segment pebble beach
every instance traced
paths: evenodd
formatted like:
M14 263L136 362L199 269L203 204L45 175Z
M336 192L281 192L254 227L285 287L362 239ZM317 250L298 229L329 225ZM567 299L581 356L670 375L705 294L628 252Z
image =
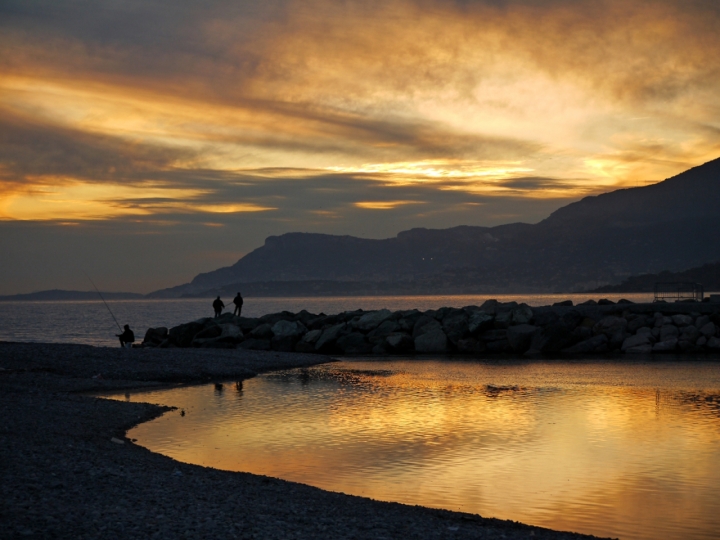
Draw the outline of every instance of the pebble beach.
M136 445L125 436L128 429L168 411L162 406L114 401L94 397L104 391L157 386L243 380L263 372L314 365L331 361L331 357L269 351L181 349L120 349L73 345L14 343L0 343L0 538L356 538L503 538L578 539L592 536L556 531L469 514L378 501L326 491L296 483L245 473L230 472L181 463Z

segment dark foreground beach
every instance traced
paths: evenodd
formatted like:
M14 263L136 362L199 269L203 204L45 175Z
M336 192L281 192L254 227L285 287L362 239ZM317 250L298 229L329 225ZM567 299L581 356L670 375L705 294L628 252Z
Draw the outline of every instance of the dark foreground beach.
M266 371L313 365L331 360L317 355L240 350L156 349L114 349L75 345L0 343L0 538L374 538L414 538L571 539L592 537L555 531L473 515L377 501L325 491L305 485L245 473L227 472L178 462L135 445L124 436L128 428L162 414L167 408L153 405L112 401L88 396L87 392L187 383L245 379Z

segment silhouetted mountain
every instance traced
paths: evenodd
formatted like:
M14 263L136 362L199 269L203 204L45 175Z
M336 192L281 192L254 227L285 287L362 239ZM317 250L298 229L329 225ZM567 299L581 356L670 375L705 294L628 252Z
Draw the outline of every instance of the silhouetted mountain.
M67 301L90 300L101 300L96 291L81 291L59 290L56 289L23 294L0 296L0 301ZM119 300L138 299L145 298L145 295L137 293L111 292L103 292L102 295L107 300Z
M496 292L540 292L582 290L617 282L631 275L665 270L676 271L720 259L720 244L717 233L720 222L720 160L715 160L657 184L639 188L622 189L597 196L588 197L559 209L540 223L533 225L518 223L493 227L462 226L444 230L414 229L400 233L394 238L376 240L320 234L292 233L267 238L265 245L248 254L232 266L198 275L191 283L151 294L157 297L200 293L234 283L328 280L408 283L428 281L431 276L453 275L456 282L466 282L476 292L480 289Z
M621 283L616 285L607 285L590 292L653 292L655 283L662 282L692 282L702 284L706 292L711 292L720 291L720 263L713 263L679 272L671 272L665 271L655 274L645 274L637 276L632 276Z

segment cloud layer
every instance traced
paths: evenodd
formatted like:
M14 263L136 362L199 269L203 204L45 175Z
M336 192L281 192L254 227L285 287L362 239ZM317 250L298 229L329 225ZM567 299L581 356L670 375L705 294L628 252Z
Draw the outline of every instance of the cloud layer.
M513 221L538 221L555 208L587 194L660 180L720 155L720 6L711 0L659 0L655 2L608 0L394 0L381 2L180 0L69 2L7 0L0 7L0 224L8 239L23 229L26 245L47 234L72 245L68 224L93 247L108 233L157 237L157 252L183 237L189 252L214 242L226 265L260 244L266 235L298 230L386 237L413 226L491 225ZM144 291L156 286L149 273L170 272L162 263L147 262L132 271L126 287ZM43 287L50 277L28 281L19 262L3 276L8 292ZM185 280L218 264L191 257L171 268ZM19 261L20 246L5 240L2 252Z

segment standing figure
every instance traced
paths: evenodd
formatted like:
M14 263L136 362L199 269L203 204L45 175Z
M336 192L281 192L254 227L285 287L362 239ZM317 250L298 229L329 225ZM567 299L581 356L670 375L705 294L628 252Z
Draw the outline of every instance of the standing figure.
M121 347L125 348L127 344L132 344L135 340L133 331L130 328L128 324L124 324L124 330L122 334L116 335L120 341Z
M240 316L241 314L242 307L244 302L240 292L238 292L236 296L233 300L233 302L235 306L234 315Z
M214 301L212 305L214 309L215 314L215 318L219 317L221 315L222 311L222 310L225 306L221 299L220 300L220 296L218 296Z

